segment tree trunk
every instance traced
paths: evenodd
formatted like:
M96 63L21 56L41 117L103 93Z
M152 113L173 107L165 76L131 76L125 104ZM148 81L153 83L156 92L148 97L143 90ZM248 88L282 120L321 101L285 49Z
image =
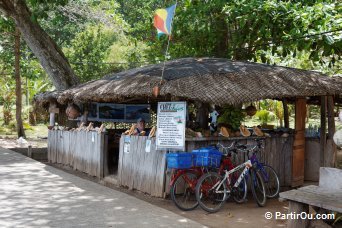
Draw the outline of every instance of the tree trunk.
M61 50L45 31L39 26L39 24L31 20L31 14L24 0L0 0L0 11L4 12L6 16L13 18L17 27L20 31L27 44L39 60L42 66L48 74L57 90L61 90L66 89L74 85L78 84L79 80L74 74L68 61Z
M15 68L16 92L16 118L17 132L18 138L21 137L25 137L25 134L23 126L22 115L22 97L21 88L20 69L20 31L16 27L15 34Z

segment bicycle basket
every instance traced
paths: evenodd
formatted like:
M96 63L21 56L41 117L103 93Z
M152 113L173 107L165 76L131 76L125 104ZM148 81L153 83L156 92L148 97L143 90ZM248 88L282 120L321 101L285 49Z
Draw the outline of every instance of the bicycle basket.
M170 153L166 154L168 168L181 169L191 168L192 166L192 153L186 152L179 152L177 153Z

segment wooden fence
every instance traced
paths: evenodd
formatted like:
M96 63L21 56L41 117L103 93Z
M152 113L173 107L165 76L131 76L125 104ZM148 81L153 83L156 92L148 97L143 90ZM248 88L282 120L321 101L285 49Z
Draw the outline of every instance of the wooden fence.
M123 186L126 186L130 189L135 189L149 194L152 196L163 197L164 191L165 180L166 162L165 151L156 150L155 145L155 138L151 138L151 147L150 152L145 152L146 141L148 140L148 137L142 136L127 136L130 141L129 146L126 151L124 150L125 144L124 140L126 136L122 136L120 140L119 165L118 170L118 183Z
M129 137L129 152L124 153L125 135L120 140L120 149L118 175L118 183L123 186L126 186L130 189L135 189L149 194L153 196L162 197L169 193L170 172L167 172L165 153L165 151L155 151L155 139L153 138L151 142L151 150L149 153L145 152L145 148L147 137L137 136L133 136ZM293 136L285 138L279 137L265 138L265 147L262 152L258 155L260 161L270 165L274 168L279 176L281 186L285 186L287 187L291 185L292 159ZM241 143L245 143L250 144L254 143L254 137L250 137L247 139L242 137L240 138L201 138L187 139L186 144L186 150L190 151L193 149L215 144L219 142L226 146L231 144L233 140L239 139ZM247 158L240 152L236 162L244 162Z
M92 176L95 176L100 178L104 178L103 170L103 166L104 152L107 144L106 139L105 133L100 133L89 131L90 132L82 131L69 131L53 130L49 130L48 135L48 160L53 163L57 163L71 166L74 170L78 170L86 173Z
M274 136L265 138L264 148L258 156L259 161L269 165L273 167L276 171L279 176L281 186L291 186L292 164L292 158L293 136L291 135L288 137L280 137ZM194 149L214 144L220 143L228 147L234 140L239 140L239 143L248 144L255 144L254 138L255 139L259 137L252 137L218 138L213 137L204 139L199 138L195 138L186 142L186 150L190 151ZM244 153L239 153L239 154L235 163L238 164L248 160Z

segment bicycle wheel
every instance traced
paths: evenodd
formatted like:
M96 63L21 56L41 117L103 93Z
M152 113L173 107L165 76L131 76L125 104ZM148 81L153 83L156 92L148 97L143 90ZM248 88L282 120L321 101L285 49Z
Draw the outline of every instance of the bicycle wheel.
M251 179L250 177L251 183L251 187L253 196L256 201L256 203L259 205L257 206L263 207L266 203L266 192L264 182L262 176L258 171L254 169L250 169L250 173Z
M182 210L187 211L195 209L198 205L195 194L195 188L197 181L197 177L194 173L188 172L187 172L177 177L170 189L171 198L172 200L178 208Z
M198 181L196 187L196 198L201 208L210 213L218 212L225 202L227 198L227 194L226 185L225 183L221 184L220 188L217 190L215 186L219 184L223 179L223 177L216 173L212 172L211 172L202 176Z
M247 193L247 183L245 178L243 178L241 182L237 188L233 188L233 198L236 203L244 203L246 201Z
M280 189L279 179L276 172L271 166L262 164L262 168L259 169L259 170L263 177L265 185L266 192L266 196L269 198L274 198L278 196Z

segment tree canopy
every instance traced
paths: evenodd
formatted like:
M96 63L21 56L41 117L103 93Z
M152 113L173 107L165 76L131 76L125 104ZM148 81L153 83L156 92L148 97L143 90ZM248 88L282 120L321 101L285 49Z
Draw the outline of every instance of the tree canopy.
M56 88L68 87L79 81L86 81L98 78L111 71L117 71L145 64L163 61L168 37L157 38L153 22L153 12L158 8L165 8L176 2L170 0L162 2L155 0L140 1L136 0L85 1L75 0L18 0L18 4L26 7L15 8L13 1L0 0L0 31L2 39L0 40L1 74L12 74L13 53L11 49L13 45L13 33L15 26L22 27L23 36L28 46L23 46L22 72L25 77L33 77L32 75L56 74L52 63L54 56L45 56L41 53L57 51L62 58L55 63L65 66L57 70L60 74L51 78ZM330 74L340 74L342 41L341 36L342 30L341 5L334 0L320 1L238 0L234 1L214 0L205 1L195 0L178 1L174 20L172 37L167 57L172 59L189 56L196 57L206 56L283 65L323 71ZM29 22L42 28L34 31L48 35L52 39L40 34L27 42L27 30L15 12L26 9L29 14ZM44 52L32 47L36 39L40 40L42 36L45 42L53 40L52 49L38 45ZM54 77L62 77L67 71L71 78L62 79L70 82L60 87L60 81L54 81ZM39 61L45 70L39 67Z

